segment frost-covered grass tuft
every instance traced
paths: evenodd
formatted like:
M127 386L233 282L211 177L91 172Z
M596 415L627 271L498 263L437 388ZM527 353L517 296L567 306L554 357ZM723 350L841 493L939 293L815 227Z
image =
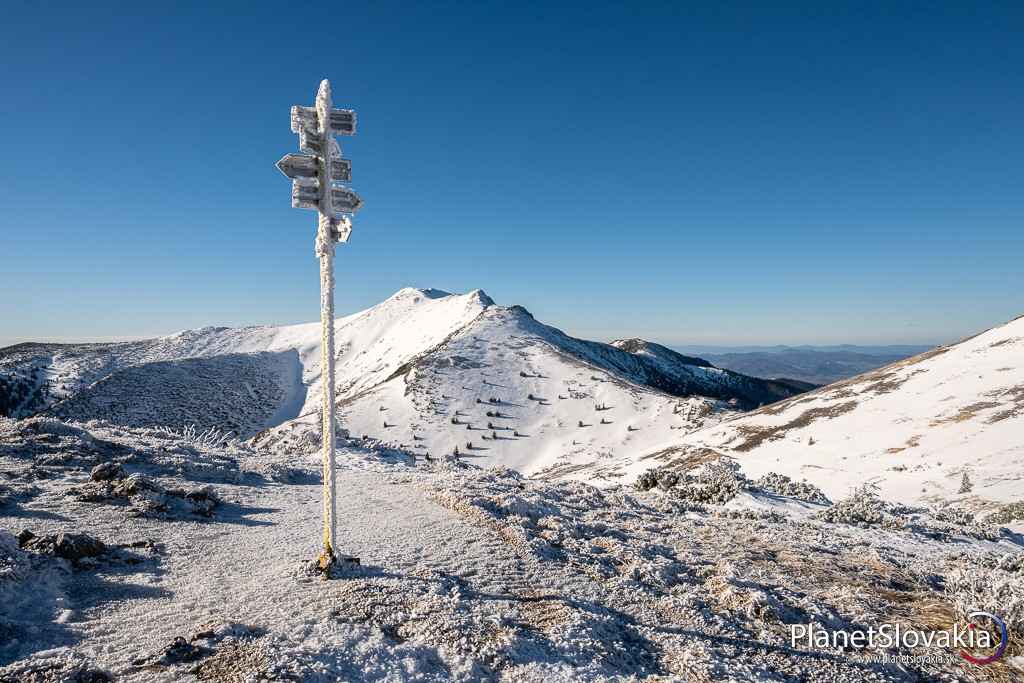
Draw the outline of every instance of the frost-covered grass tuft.
M991 541L998 540L1003 533L998 526L992 525L988 519L980 523L970 511L948 504L930 508L915 508L885 501L878 495L878 487L869 482L858 487L846 498L815 514L817 518L830 523L891 529L901 529L947 541L953 540L957 537L968 537Z
M656 487L684 500L699 504L718 504L728 502L747 484L747 480L739 471L738 465L731 461L719 460L702 465L691 473L681 473L667 469L653 469L646 472L637 480L636 487L643 491Z
M998 568L979 567L972 562L956 566L945 578L945 589L962 614L981 609L997 614L1010 626L1024 633L1024 576L1019 572L1011 572Z
M666 468L649 469L640 476L635 485L642 492L656 488L688 501L699 504L721 504L733 499L740 490L754 491L762 491L818 504L827 505L831 503L821 490L808 482L795 482L785 475L769 473L755 481L751 481L742 474L737 463L731 460L719 459L704 464L687 473L682 473Z
M906 510L905 506L891 504L880 498L877 485L867 482L855 488L848 497L839 501L830 507L817 513L818 518L828 522L865 526L880 526L892 529L899 529L905 526L903 514Z
M1009 524L1015 522L1024 521L1024 501L1018 501L1002 505L994 512L985 517L984 522L992 524Z
M188 424L179 429L159 426L154 429L170 438L179 440L188 444L206 447L214 447L226 445L233 441L237 443L238 439L233 431L220 429L216 427L210 427L202 431L194 424Z
M826 505L832 503L817 486L805 481L796 482L786 475L770 472L753 482L753 487L768 492L809 502Z

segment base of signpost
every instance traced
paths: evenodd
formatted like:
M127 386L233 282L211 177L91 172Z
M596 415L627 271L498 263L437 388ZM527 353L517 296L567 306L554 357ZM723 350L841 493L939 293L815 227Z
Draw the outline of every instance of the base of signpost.
M352 573L356 568L360 567L360 560L358 557L346 556L336 556L325 551L314 561L309 564L309 573L319 577L324 580L337 578L341 578Z

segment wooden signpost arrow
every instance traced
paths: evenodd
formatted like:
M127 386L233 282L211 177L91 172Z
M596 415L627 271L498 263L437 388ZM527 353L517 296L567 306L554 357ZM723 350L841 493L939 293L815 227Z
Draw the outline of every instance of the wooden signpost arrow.
M286 155L276 163L276 167L286 176L293 179L303 177L316 177L318 170L318 163L315 156L304 155L291 153Z
M335 211L351 213L355 213L361 208L362 204L361 198L348 188L342 188L334 187L331 191L333 207Z
M322 345L322 437L323 459L323 521L322 550L318 559L319 569L329 577L331 567L341 560L358 563L358 558L339 558L336 554L335 414L334 329L334 259L336 242L346 242L351 232L351 216L361 208L362 200L354 191L337 183L351 181L351 161L342 158L334 135L354 135L356 127L356 116L353 110L332 108L330 83L326 79L321 82L313 107L293 106L291 110L291 131L299 135L299 148L307 154L287 154L275 164L282 173L293 181L292 207L318 210L316 250L320 263Z

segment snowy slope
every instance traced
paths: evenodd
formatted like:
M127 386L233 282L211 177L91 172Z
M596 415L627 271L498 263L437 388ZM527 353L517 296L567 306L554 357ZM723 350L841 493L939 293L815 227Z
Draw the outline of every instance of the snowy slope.
M358 437L364 435L420 453L438 455L458 450L482 464L501 463L526 472L565 476L583 467L607 477L615 472L614 463L625 454L674 444L679 429L690 430L714 421L733 408L753 407L795 394L792 387L732 373L646 342L612 345L576 339L536 321L523 307L499 307L480 289L463 295L407 287L373 308L336 320L336 392L342 426ZM233 430L245 437L270 427L263 441L306 442L317 429L321 372L319 323L281 327L206 328L141 342L98 345L25 345L0 352L0 375L21 383L22 391L6 393L18 416L45 409L67 419L103 418L131 426L195 424ZM185 359L204 359L194 392L189 392ZM226 404L237 416L203 409L213 404ZM228 386L233 376L241 386Z
M391 377L364 393L340 392L340 419L355 437L364 435L403 446L418 453L446 454L456 450L479 464L502 464L526 473L550 476L612 477L615 473L615 463L627 453L674 443L678 429L690 430L718 419L726 411L723 400L745 405L773 399L774 385L717 369L698 359L677 359L674 367L610 345L576 339L535 320L523 307L499 307L479 291L462 296L452 295L430 303L450 305L466 299L479 305L479 314L440 343L401 365ZM413 296L417 290L404 290L384 304Z
M243 328L208 327L141 342L73 345L23 344L0 351L0 391L15 418L48 409L62 416L84 419L104 417L120 423L181 425L181 421L204 423L209 417L201 400L190 411L181 398L186 386L175 386L171 392L159 378L169 374L180 377L177 368L167 366L189 359L206 358L201 374L193 372L192 392L206 393L212 378L227 380L233 376L237 385L227 390L217 382L207 399L244 414L264 414L266 419L245 421L251 433L317 409L320 375L320 323L286 326L262 326ZM377 307L336 320L339 395L351 395L383 381L401 364L434 345L477 315L486 302L470 297L452 298L435 291L406 289ZM136 411L127 416L115 410L104 413L99 407L134 399ZM173 415L156 415L151 405L177 405ZM435 305L416 308L418 301L432 301ZM266 386L266 391L249 391L255 385ZM248 372L238 371L242 363Z
M488 307L477 319L442 344L403 367L401 372L367 393L341 400L340 420L356 436L367 435L436 456L458 450L477 464L502 464L527 473L567 474L580 465L614 459L622 453L671 441L678 427L690 428L718 410L716 402L705 398L681 399L628 380L624 368L633 358L610 347L575 340L537 322L523 309ZM638 364L629 369L641 374L644 368Z
M1019 318L953 345L940 348L683 436L676 447L633 462L629 473L634 476L651 466L722 454L736 458L748 476L756 477L770 470L815 483L834 499L846 495L852 486L868 481L876 482L885 498L907 502L957 498L981 507L988 501L1008 501L1024 499L1024 318ZM965 471L971 484L971 491L959 494Z
M237 434L249 434L282 417L282 409L290 389L289 376L293 383L298 372L295 351L275 353L231 354L209 358L190 358L168 361L159 361L128 367L107 376L57 404L51 411L54 415L82 420L97 418L128 426L166 425L179 426L192 423L202 430L214 427Z

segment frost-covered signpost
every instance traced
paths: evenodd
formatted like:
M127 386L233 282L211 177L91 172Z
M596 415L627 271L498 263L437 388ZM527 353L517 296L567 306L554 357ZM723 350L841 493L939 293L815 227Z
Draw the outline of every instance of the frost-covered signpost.
M320 84L314 107L293 106L291 110L291 131L299 135L299 147L304 154L287 154L276 165L285 175L293 180L292 207L318 210L318 226L315 248L320 263L322 350L323 530L322 551L318 561L320 569L327 572L336 561L335 447L334 354L334 265L335 243L347 241L351 230L351 216L361 208L362 202L357 193L340 184L351 180L351 162L343 157L334 135L351 135L355 134L356 116L353 110L333 108L330 83L325 79Z

